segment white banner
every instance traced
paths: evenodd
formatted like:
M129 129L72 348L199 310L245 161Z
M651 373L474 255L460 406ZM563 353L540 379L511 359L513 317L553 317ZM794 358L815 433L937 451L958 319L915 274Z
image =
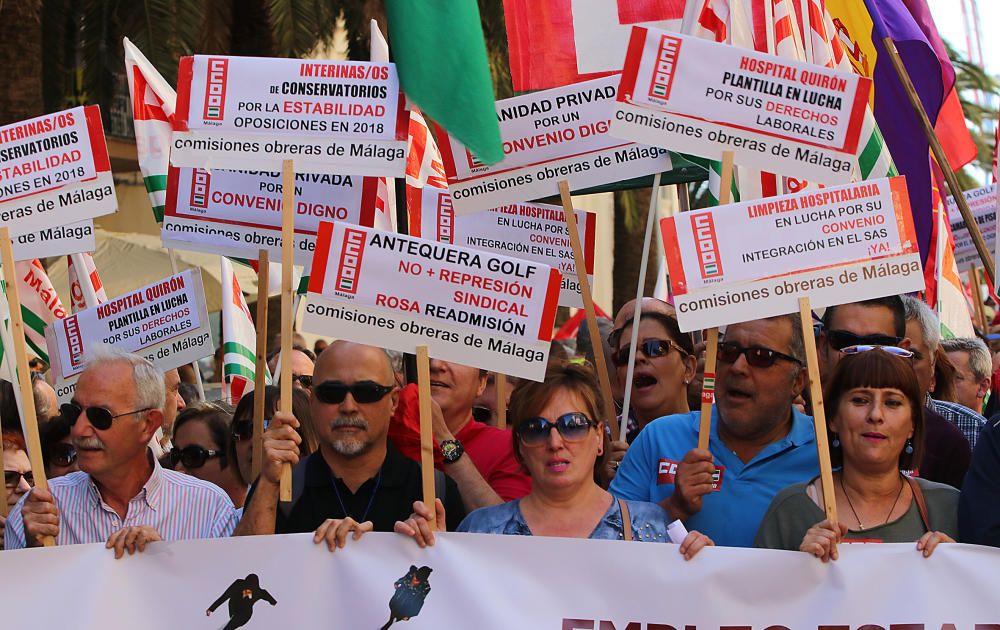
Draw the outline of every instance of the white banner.
M717 547L704 549L692 561L685 561L672 544L448 533L438 534L435 546L420 550L413 541L393 533L371 533L332 554L306 534L150 543L144 552L118 560L101 544L0 552L0 588L11 605L5 612L5 628L143 629L296 628L427 629L528 630L994 630L998 627L995 578L1000 568L1000 550L963 544L942 544L926 559L909 544L843 544L837 561L825 564L802 552ZM608 576L628 576L628 589L609 589ZM52 593L59 593L59 605L52 605Z
M171 167L168 181L168 196L161 233L164 247L191 250L256 260L260 249L268 249L272 260L281 260L281 226L282 176L280 172L263 172L191 169ZM374 221L377 179L369 177L312 173L295 173L295 263L310 269L318 227L321 221L337 221L372 226Z
M451 197L447 190L426 186L420 190L421 202L417 208L410 208L410 231L411 235L493 252L542 263L558 269L562 274L562 280L559 305L574 308L583 308L581 289L577 278L569 234L562 207L539 204L520 204L498 207L485 212L456 216ZM584 266L592 286L593 280L596 214L576 210L577 225L584 256Z
M996 183L982 188L964 192L965 198L972 212L989 252L994 252L997 228ZM948 216L955 243L955 260L960 271L965 271L973 266L982 266L981 260L953 196L948 196Z
M94 345L107 344L144 356L163 370L172 369L209 355L214 351L211 338L200 270L191 269L110 300L96 307L80 311L54 323L46 331L58 397L62 400L72 394L77 377L86 367L87 354Z
M717 326L797 311L797 298L808 295L814 308L923 289L923 276L904 178L896 177L694 211L661 220L661 230L681 330Z
M99 108L92 105L46 115L0 127L0 224L10 226L12 236L59 226L117 212L117 202Z
M428 345L431 356L539 381L544 375L561 281L560 272L546 265L474 249L339 223L322 223L320 228L303 325L306 331L409 352L419 345Z
M486 210L495 207L559 194L558 182L566 179L572 189L580 189L670 170L671 163L667 150L622 141L608 134L617 91L618 76L602 78L498 101L496 107L505 156L504 160L492 165L483 165L455 139L440 132L442 156L456 210L460 214Z
M404 175L407 117L394 64L359 62L212 56L181 57L178 73L178 93L170 162L176 166L277 171L285 159L294 159L296 171L381 176L400 176Z
M83 221L47 228L34 232L27 232L12 237L14 259L18 261L96 251L96 242L93 221L89 219Z
M610 131L616 137L641 141L718 161L724 150L733 150L736 164L825 184L848 184L871 84L868 78L665 31L634 27Z

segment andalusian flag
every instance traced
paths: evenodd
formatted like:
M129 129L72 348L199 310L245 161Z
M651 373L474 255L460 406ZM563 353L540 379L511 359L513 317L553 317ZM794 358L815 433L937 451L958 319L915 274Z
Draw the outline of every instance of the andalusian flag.
M71 306L74 313L94 307L107 301L107 295L99 276L94 259L91 253L77 253L68 255L68 264L67 268L70 291Z
M385 7L391 39L402 88L410 99L486 164L498 163L504 156L496 114L493 87L478 7L475 2L454 2L450 0L386 0Z
M256 330L242 291L229 260L225 257L220 257L222 272L221 284L222 290L222 323L224 362L223 372L225 380L229 387L230 403L236 405L243 395L254 390L255 382ZM269 379L269 375L265 375L265 382Z
M18 280L18 293L20 298L22 316L24 321L25 341L28 347L42 360L49 364L49 359L45 337L45 328L59 319L65 318L67 314L58 295L39 260L16 262L15 267Z
M139 164L157 223L162 223L166 197L170 142L172 131L171 123L175 110L176 92L139 50L128 39L124 37L125 63L131 99Z
M13 383L16 375L16 371L14 367L13 352L13 342L10 333L10 312L6 297L6 286L2 279L0 279L0 379Z

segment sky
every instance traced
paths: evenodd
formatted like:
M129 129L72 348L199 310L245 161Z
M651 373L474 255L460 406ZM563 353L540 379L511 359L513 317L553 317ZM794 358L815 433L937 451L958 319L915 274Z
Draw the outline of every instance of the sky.
M962 8L962 0L927 0L941 36L964 55L968 57ZM1000 42L992 34L996 31L990 26L1000 24L1000 2L996 0L978 0L978 5L982 35L983 57L987 71L993 74L1000 74Z

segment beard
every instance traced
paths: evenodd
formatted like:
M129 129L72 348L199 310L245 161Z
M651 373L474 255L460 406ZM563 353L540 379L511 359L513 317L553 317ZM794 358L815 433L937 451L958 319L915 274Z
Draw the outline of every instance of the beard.
M345 457L356 457L368 451L372 447L372 442L365 438L351 437L344 437L331 440L330 447L338 454ZM331 431L335 431L340 428L349 427L356 427L367 433L369 426L368 422L359 416L353 417L340 416L334 419L330 424Z

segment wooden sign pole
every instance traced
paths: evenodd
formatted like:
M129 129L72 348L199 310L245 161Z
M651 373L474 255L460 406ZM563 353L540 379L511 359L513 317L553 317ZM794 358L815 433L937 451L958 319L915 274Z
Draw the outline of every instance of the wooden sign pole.
M719 327L712 327L706 330L706 357L701 398L700 422L699 426L698 449L709 450L711 417L714 398L719 331ZM719 206L730 204L733 177L734 155L733 151L723 151L722 168L720 179Z
M293 284L294 246L294 207L295 189L293 161L284 159L282 173L282 247L281 323L280 338L281 355L280 364L280 393L279 408L282 413L292 413L292 384L291 361L293 309L293 298L296 288ZM280 482L279 497L281 501L292 501L292 473L290 464L285 463L282 468L282 474Z
M974 265L968 271L968 279L970 286L976 323L984 333L988 330L987 322L985 312L978 268Z
M814 332L812 325L812 314L809 297L800 297L799 302L801 323L806 355L810 391L820 470L820 477L825 514L828 520L837 523L837 511L828 440L827 426Z
M443 530L445 524L436 522L434 468L434 447L432 421L432 407L430 383L430 374L428 346L422 345L416 347L416 354L419 396L421 469L423 496L423 502L429 509L432 516L429 524L432 530Z
M582 248L568 182L564 180L559 182L559 188L565 219L569 233L577 276L581 289L588 329L595 356L595 366L602 394L605 419L615 439L623 439L622 431L617 419L609 376L606 367L604 349L597 324L595 311Z
M256 321L256 341L253 413L253 426L252 433L253 439L252 474L255 479L260 475L263 458L263 441L266 388L267 355L267 325L269 270L269 254L267 249L260 249L258 255L258 263Z
M495 372L494 379L494 383L496 398L496 411L497 427L504 430L507 426L507 400L506 396L507 382L507 375Z
M13 340L17 380L22 404L22 423L28 450L28 454L36 488L48 492L49 489L45 472L37 421L25 342L25 334L9 227L0 227L0 249L2 254L3 274L6 285L7 299L9 309L11 336ZM47 536L42 539L43 546L55 546L54 537Z
M648 210L639 270L635 302L635 307L631 321L631 329L629 351L629 359L626 370L626 378L624 386L622 413L624 427L618 439L627 443L627 421L629 414L639 331L639 324L641 320L641 308L647 273L649 252L656 223L660 183L660 172L654 175L652 191Z

